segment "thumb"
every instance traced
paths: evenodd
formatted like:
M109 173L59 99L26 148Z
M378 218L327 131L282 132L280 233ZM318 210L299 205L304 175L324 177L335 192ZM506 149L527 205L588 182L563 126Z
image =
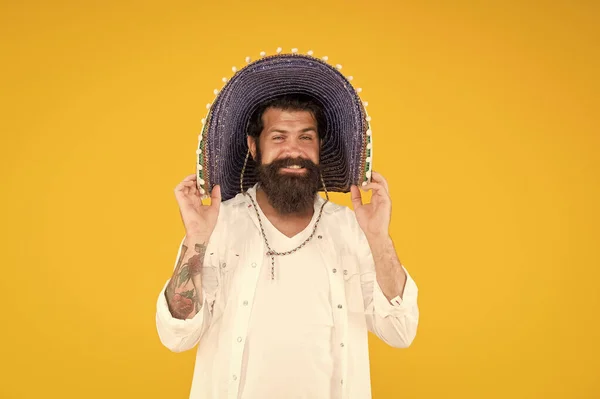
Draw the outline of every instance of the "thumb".
M359 189L356 185L352 185L351 188L351 201L354 209L360 208L363 205L362 200L361 194Z
M215 185L212 190L211 193L211 206L214 206L219 207L219 206L221 202L221 192L220 185Z

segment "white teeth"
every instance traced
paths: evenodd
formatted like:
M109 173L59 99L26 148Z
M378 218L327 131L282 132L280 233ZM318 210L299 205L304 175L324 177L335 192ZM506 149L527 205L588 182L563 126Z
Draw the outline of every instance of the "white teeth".
M301 169L301 166L297 165L292 165L287 167L290 169Z

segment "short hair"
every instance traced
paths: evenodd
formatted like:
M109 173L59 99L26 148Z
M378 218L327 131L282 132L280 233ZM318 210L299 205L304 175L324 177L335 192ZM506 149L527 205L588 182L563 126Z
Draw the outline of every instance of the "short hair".
M317 134L320 139L325 138L327 131L327 121L322 106L311 96L304 94L286 94L271 99L259 104L250 117L247 127L247 134L253 138L258 139L264 127L262 117L264 113L267 109L271 108L289 111L306 111L311 112L317 123Z

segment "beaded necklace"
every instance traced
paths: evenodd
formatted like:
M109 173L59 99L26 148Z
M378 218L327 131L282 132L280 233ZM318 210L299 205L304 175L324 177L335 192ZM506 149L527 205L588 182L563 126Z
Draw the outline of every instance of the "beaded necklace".
M313 229L309 237L298 246L292 250L281 252L274 251L270 246L267 239L260 215L257 204L249 193L243 189L243 178L250 152L248 150L242 170L240 180L240 189L243 194L249 197L256 213L263 239L268 250L266 255L271 257L271 280L274 280L274 276L275 256L285 256L296 252L306 245L314 236L323 212L324 207L329 201L328 191L327 190L322 176L320 173L320 178L324 192L325 192L326 198L325 202L321 205L317 219L314 224Z
M266 254L271 257L271 279L274 280L274 276L275 256L283 256L292 254L299 250L307 244L313 237L315 233L322 215L323 209L326 204L329 200L326 190L327 200L321 205L318 217L313 227L313 229L309 237L298 246L291 250L283 252L278 252L273 250L269 245L258 209L257 205L251 195L246 192L244 194L249 197L254 207L260 226L263 239L268 250Z

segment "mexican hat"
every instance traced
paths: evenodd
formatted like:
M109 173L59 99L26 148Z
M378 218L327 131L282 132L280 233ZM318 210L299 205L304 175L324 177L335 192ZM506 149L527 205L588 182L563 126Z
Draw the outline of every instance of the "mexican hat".
M317 58L311 50L305 55L292 48L292 53L283 53L280 47L273 56L261 51L260 58L255 61L246 56L247 65L239 69L232 67L233 75L230 79L223 78L224 87L214 90L215 97L212 103L207 104L208 113L202 120L203 127L199 139L196 162L197 186L204 199L216 184L220 185L222 200L228 200L257 183L256 165L252 159L248 159L247 128L251 115L263 103L279 96L299 94L311 97L322 107L327 124L327 130L323 136L320 154L321 175L327 191L340 192L349 192L351 185L367 184L370 180L372 167L372 137L369 117L366 111L367 102L362 101L359 94L362 90L353 86L351 76L345 76L341 73L342 65L329 65L327 57ZM239 181L244 169L243 188Z

